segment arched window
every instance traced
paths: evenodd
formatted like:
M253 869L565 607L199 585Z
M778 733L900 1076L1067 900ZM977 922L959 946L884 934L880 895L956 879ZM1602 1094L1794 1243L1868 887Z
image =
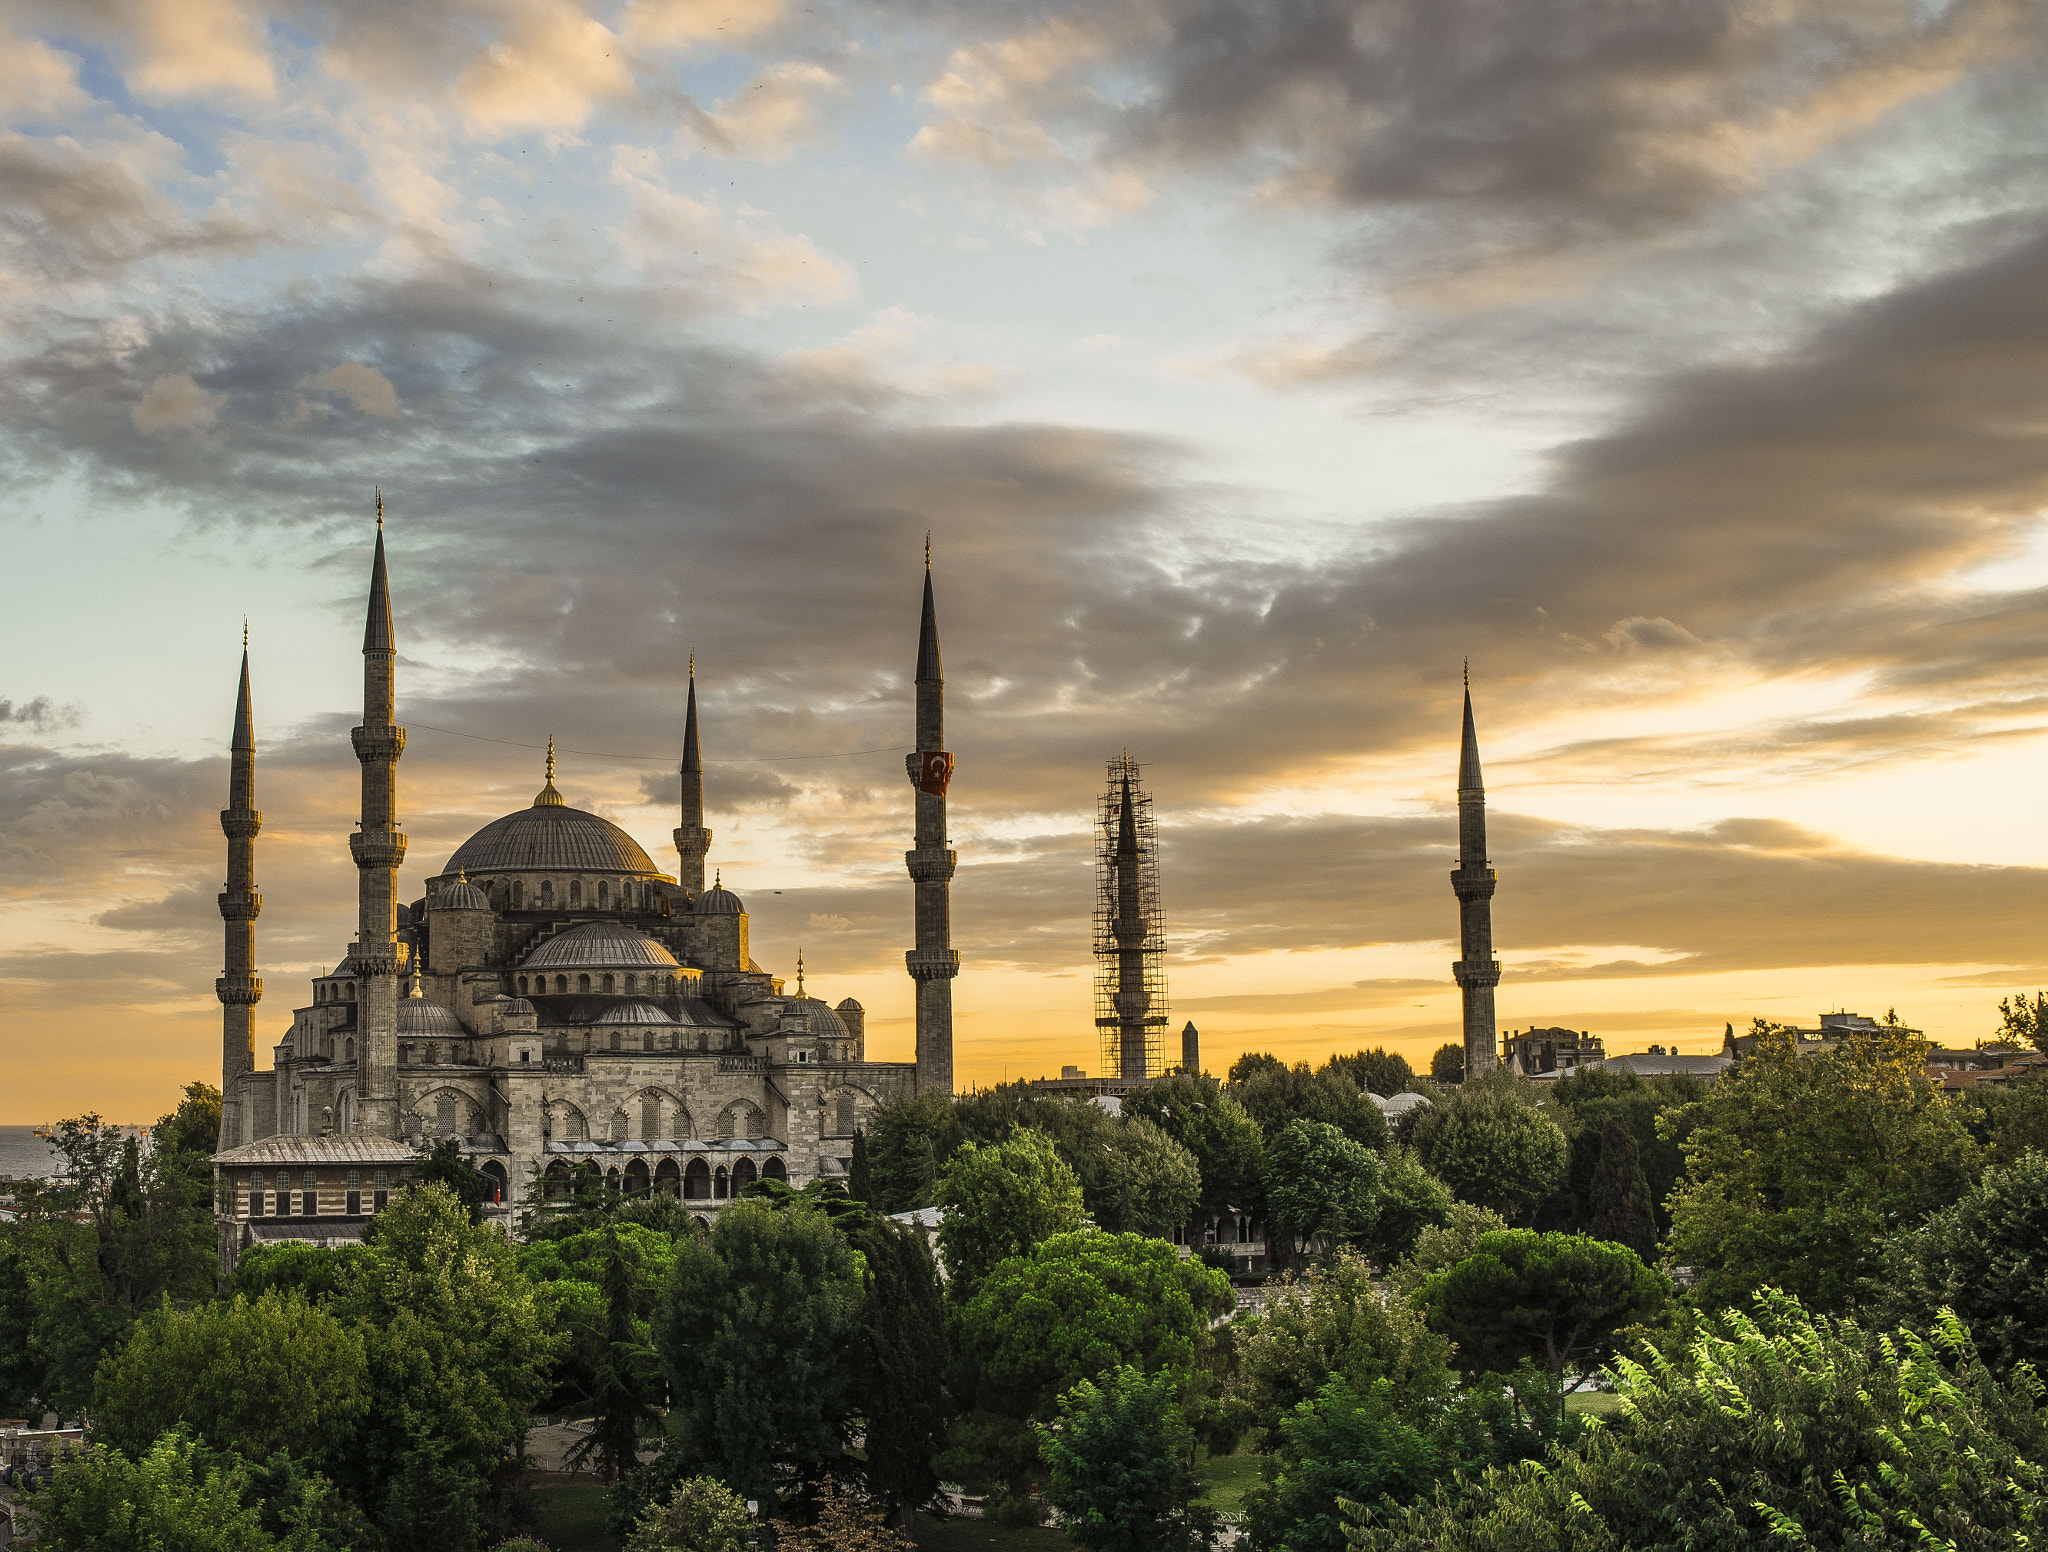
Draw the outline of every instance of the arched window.
M346 1174L345 1212L351 1216L358 1216L361 1212L361 1170L353 1169Z
M544 1173L543 1182L544 1195L550 1200L556 1200L568 1196L570 1188L567 1170L558 1159L549 1165Z
M524 904L524 892L523 881L515 880L511 886L511 908L516 911L523 910Z
M614 989L614 975L607 973L602 976L601 983L601 990L606 993L612 993Z
M627 1141L627 1116L623 1110L617 1110L612 1113L610 1124L610 1140L615 1141Z
M356 997L356 987L353 981L344 982L344 999L350 1001L354 1001Z
M642 1097L641 1112L641 1137L647 1141L655 1141L660 1139L660 1115L661 1105L659 1097L655 1095L646 1095Z
M456 1095L445 1092L437 1097L436 1110L436 1127L438 1135L445 1137L455 1135L458 1125L458 1105Z
M636 977L630 973L623 976L622 988L625 993L630 994L636 990Z
M634 886L631 881L623 881L620 886L620 910L630 910L633 906L635 895Z
M552 910L554 902L554 889L553 880L545 879L541 881L539 892L539 905L542 910Z
M647 1031L642 1034L643 1050L651 1052L657 1050L657 1037L653 1031Z
M674 1198L680 1196L681 1186L681 1175L676 1162L672 1157L661 1161L655 1172L654 1181L655 1189L662 1194Z
M707 1163L701 1158L690 1161L684 1176L684 1199L693 1200L709 1199L711 1192L711 1176Z
M624 1188L629 1195L644 1196L649 1192L649 1178L647 1166L644 1160L634 1159L628 1165L624 1173Z
M324 993L325 987L320 983L315 983L316 1004L325 1001Z
M608 905L608 890L606 881L600 880L596 886L596 904L599 909L606 909Z
M834 1134L843 1136L852 1134L855 1129L855 1104L852 1096L840 1096L835 1107Z
M582 892L580 880L571 880L568 887L568 903L572 908L581 906L582 901Z
M764 1164L762 1168L763 1178L787 1182L787 1170L782 1159L778 1157L770 1157Z
M608 1190L615 1192L620 1189L620 1175L618 1169L614 1167L607 1170L605 1174L605 1184Z
M686 1108L679 1104L675 1109L672 1117L671 1134L674 1140L685 1141L693 1136L693 1128L690 1116Z
M756 1167L751 1159L741 1159L734 1168L732 1180L732 1189L736 1196L755 1181L757 1174Z
M555 989L557 994L565 994L569 991L566 975L558 975L555 979Z
M355 1060L355 1041L351 1038L344 1040L344 1060L351 1061Z
M729 1183L728 1172L724 1166L719 1166L715 1172L713 1179L713 1199L725 1199L729 1193Z
M577 989L579 993L589 993L591 989L590 976L586 973L580 973L577 979Z
M493 1205L501 1205L505 1200L508 1189L508 1182L504 1168L497 1160L491 1160L484 1164L481 1171L491 1183L491 1191L489 1202Z
M525 996L528 991L528 978L522 975L517 978L517 991L520 996Z

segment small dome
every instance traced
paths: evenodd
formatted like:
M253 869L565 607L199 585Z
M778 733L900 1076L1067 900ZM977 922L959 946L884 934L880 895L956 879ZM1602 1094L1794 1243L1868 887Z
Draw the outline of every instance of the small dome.
M465 874L458 874L457 880L443 887L434 898L431 908L438 911L459 910L488 911L491 907L487 895L477 886L468 882Z
M607 1024L647 1025L651 1024L668 1025L675 1024L676 1020L659 1007L643 1000L636 1000L614 1006L591 1022Z
M602 920L573 927L544 941L524 962L524 968L540 969L562 967L645 968L680 969L679 963L665 946L621 924Z
M744 914L744 906L739 897L732 892L724 890L722 885L717 885L695 897L692 903L692 911L698 914Z
M533 1004L524 998L514 997L507 999L496 999L503 1004L501 1011L507 1016L533 1015L535 1011Z
M457 1016L449 1009L421 995L415 990L414 994L399 1000L397 1007L397 1033L403 1036L438 1038L461 1037L467 1033Z
M820 999L801 996L784 1000L786 1011L808 1015L809 1032L814 1036L835 1037L848 1037L850 1032L837 1013Z
M850 1012L864 1012L864 1006L852 997L846 997L840 1004L836 1005L836 1011L840 1013Z

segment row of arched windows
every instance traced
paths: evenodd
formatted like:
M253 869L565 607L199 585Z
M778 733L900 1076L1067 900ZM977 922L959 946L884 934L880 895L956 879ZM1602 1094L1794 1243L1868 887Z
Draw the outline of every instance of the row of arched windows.
M742 1159L729 1170L723 1164L714 1169L701 1159L693 1160L682 1170L674 1159L663 1159L651 1172L645 1160L631 1160L623 1169L613 1166L603 1173L605 1188L635 1196L655 1192L688 1200L722 1200L739 1195L759 1178L788 1182L787 1169L781 1157L769 1157L758 1170L751 1159ZM544 1174L544 1189L548 1199L560 1199L571 1195L572 1173L561 1161L554 1162ZM595 1177L597 1165L590 1163L579 1168L588 1177Z
M599 910L617 909L625 911L652 907L655 896L651 885L636 885L631 879L614 884L600 878L587 893L589 903ZM534 908L544 911L556 909L559 903L571 909L580 908L586 903L586 889L581 879L570 879L559 891L555 879L541 879L532 892ZM527 909L528 892L525 880L514 880L508 885L500 883L487 886L493 905L499 908L520 911Z
M680 983L676 975L663 976L651 973L645 975L602 973L595 978L585 972L575 976L574 990L581 995L596 992L612 994L677 995ZM567 975L556 975L552 981L545 975L530 977L521 974L516 981L518 995L566 995L571 991L571 981Z
M335 983L316 982L316 1003L334 1001L354 1001L356 997L356 988L353 980Z

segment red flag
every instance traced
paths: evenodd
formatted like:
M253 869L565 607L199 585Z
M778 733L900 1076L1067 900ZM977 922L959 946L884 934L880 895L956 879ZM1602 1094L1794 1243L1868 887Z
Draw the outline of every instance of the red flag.
M919 757L918 790L924 793L944 797L954 768L954 755L938 751L921 751Z

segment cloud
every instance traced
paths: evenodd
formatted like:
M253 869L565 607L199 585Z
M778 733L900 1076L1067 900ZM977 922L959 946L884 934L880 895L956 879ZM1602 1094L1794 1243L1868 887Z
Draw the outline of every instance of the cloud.
M148 433L174 429L203 432L214 427L221 398L200 387L188 372L158 376L150 383L131 413L131 419L138 430Z
M701 114L694 123L706 146L717 154L772 165L788 161L799 149L824 143L822 102L843 89L842 77L816 64L788 60L763 70L706 114Z
M25 726L38 733L67 729L80 725L84 719L84 708L76 704L57 706L48 695L20 703L0 697L0 724L13 722Z
M716 43L728 49L748 41L776 26L787 10L786 0L629 0L622 29L627 39L636 46L651 48L688 47L704 43Z
M135 55L126 79L133 90L146 97L173 98L225 91L267 100L275 96L276 84L258 16L235 0L134 0L126 6L121 31Z
M359 412L377 419L392 420L400 415L400 405L396 391L390 381L376 369L357 362L346 362L299 380L298 388L307 391L336 393L347 399Z
M580 129L601 102L628 92L631 83L622 40L571 0L506 0L497 8L504 22L480 56L461 76L455 91L473 129L493 135L528 129Z

